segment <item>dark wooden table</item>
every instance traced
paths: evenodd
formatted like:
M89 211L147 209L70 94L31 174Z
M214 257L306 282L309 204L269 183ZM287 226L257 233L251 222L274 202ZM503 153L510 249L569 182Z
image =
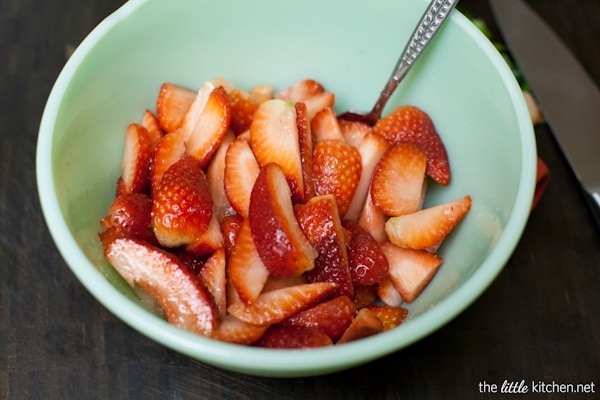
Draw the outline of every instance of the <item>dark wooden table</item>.
M48 95L68 53L102 19L119 6L122 1L34 0L1 0L0 9L0 260L0 399L182 399L186 398L223 399L313 399L534 398L600 398L600 235L567 166L546 126L537 127L539 153L552 171L546 194L531 216L519 246L496 281L471 307L443 328L410 347L369 364L327 376L298 379L259 378L216 369L155 344L112 316L79 284L58 253L46 229L37 195L34 164L38 124ZM573 50L596 81L600 85L600 0L529 0ZM552 384L588 384L595 394L531 394L531 381ZM530 386L530 393L521 395L482 394L483 383L500 385L506 380L513 383L523 380ZM493 32L498 35L485 0L463 0L459 8L487 21Z

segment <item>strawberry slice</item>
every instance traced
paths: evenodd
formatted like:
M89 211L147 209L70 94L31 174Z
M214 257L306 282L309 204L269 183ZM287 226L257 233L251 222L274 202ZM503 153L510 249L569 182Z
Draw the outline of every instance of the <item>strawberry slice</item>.
M224 192L229 202L235 211L244 218L248 217L248 213L252 189L260 171L260 167L253 153L249 143L245 140L238 138L228 147L225 158L225 167L223 180Z
M176 131L166 134L155 147L151 162L150 174L151 188L151 193L154 194L158 188L162 179L162 177L169 167L181 159L185 153L185 138L183 130L176 130Z
M142 193L147 191L150 181L150 168L152 156L152 144L147 131L142 125L134 123L127 126L125 136L125 148L121 166L122 173L121 177L122 181L121 190L126 193Z
M355 147L359 148L362 141L366 136L373 133L373 128L368 124L356 121L352 121L340 119L338 122L341 133L343 138L346 143Z
M379 298L384 304L389 306L396 307L400 306L404 301L401 294L395 286L391 279L387 278L387 279L380 283L375 286L377 294Z
M447 186L450 182L451 176L449 162L446 149L429 115L420 108L410 105L404 105L396 108L388 115L380 119L373 128L376 133L381 135L392 143L401 142L415 142L421 145L427 155L427 175L442 185Z
M249 129L254 114L260 102L253 94L245 91L238 88L222 77L217 77L212 81L217 85L222 85L228 94L231 104L231 116L230 127L234 134L238 135Z
M213 203L205 176L200 164L196 159L190 156L185 156L180 160L172 165L164 174L159 187L153 197L153 205L151 215L153 229L158 240L163 246L172 247L194 243L200 240L208 229L213 213Z
M333 194L336 198L338 209L340 216L344 216L348 209L360 180L362 169L361 160L361 156L357 149L341 141L333 140L323 140L316 143L314 147L313 158L313 173L315 185L315 195Z
M303 102L297 102L295 105L296 115L300 152L304 190L303 196L300 200L304 202L311 198L315 195L313 177L313 140L310 126L310 122L308 118L306 106Z
M293 103L304 102L307 108L307 113L309 121L313 119L318 112L327 107L333 107L335 97L333 93L326 91L324 87L318 82L312 79L306 79L293 83L273 96L277 99L286 100Z
M424 250L408 249L399 247L390 242L386 242L381 244L382 249L389 261L389 275L392 282L406 302L411 303L425 288L429 283L437 271L443 260L437 255Z
M196 93L192 90L172 83L166 82L161 85L157 98L156 106L157 118L161 127L165 132L169 133L178 129L182 126L184 118L191 105L196 97Z
M269 276L269 271L262 261L259 255L254 242L250 228L250 224L248 219L244 219L239 231L229 257L227 267L227 274L231 282L237 291L240 300L245 304L252 304L258 297L262 291L266 281Z
M408 310L404 308L399 307L395 307L383 305L373 305L366 307L372 312L373 312L382 323L383 325L383 330L386 331L394 328L400 325L405 319L408 314Z
M249 89L248 93L256 99L260 103L269 100L273 98L273 86L266 84L261 84Z
M306 279L301 275L282 278L274 276L270 274L263 288L263 293L266 292L292 286L299 285L307 283Z
M169 323L186 330L208 336L215 329L218 319L215 306L210 295L202 285L197 277L175 256L165 251L133 238L118 238L108 244L105 253L106 258L125 280L131 286L139 285L154 297L159 305L164 311Z
M254 343L259 340L268 328L268 326L260 326L244 323L229 313L222 321L218 327L213 331L211 337L214 339L226 342L238 344L249 345Z
M298 275L313 268L317 253L303 233L295 217L291 197L291 191L285 176L281 168L278 164L271 163L263 166L258 176L251 193L249 209L249 218L252 235L260 257L270 272L274 276L284 277Z
M237 236L245 219L238 214L235 213L230 215L225 216L221 224L221 230L224 241L224 246L227 256L229 257L231 253L233 247L237 239Z
M273 99L261 103L254 115L250 130L251 139L250 144L257 160L262 167L270 163L277 163L282 169L291 189L294 201L301 201L304 196L304 187L302 165L295 107L292 103L283 100Z
M299 326L276 325L269 328L256 344L259 347L279 349L300 349L324 347L334 345L329 336L319 329L311 327Z
M225 171L227 166L226 161L226 157L228 150L230 144L235 141L235 135L230 130L226 135L213 156L206 170L206 176L210 191L214 204L214 210L218 222L221 223L226 216L235 213L235 210L230 203L224 189Z
M363 229L379 242L384 241L388 239L385 230L385 224L388 217L384 215L382 211L377 207L373 203L370 191L369 189L359 220L359 226Z
M330 294L335 290L338 284L330 282L317 282L283 288L263 293L251 305L247 305L242 302L238 302L231 304L228 308L229 313L241 320L250 324L262 326L278 323L295 314L314 305Z
M209 255L220 248L224 247L224 239L213 203L213 211L207 228L201 236L196 240L185 245L185 249L192 254L200 256Z
M314 268L304 273L304 277L310 282L335 282L339 285L335 293L353 298L354 290L345 241L345 237L337 209L335 198L331 195L315 196L306 203L295 207L296 216L302 230L319 254L315 260Z
M424 200L426 184L425 175L427 156L416 143L396 143L388 149L377 164L374 170L370 189L373 203L388 216L395 216L413 213L421 208Z
M150 197L145 194L139 193L127 193L115 198L109 207L107 215L101 220L101 224L104 229L108 229L113 227L123 236L128 236L140 239L154 245L158 244L153 232L150 228L151 219L150 215L152 207L152 201Z
M226 266L227 262L224 248L222 248L215 251L205 262L199 272L199 278L212 297L220 320L222 320L226 317L227 313L226 282Z
M329 300L318 304L306 310L300 312L292 316L281 323L283 325L303 326L309 328L315 328L326 333L334 342L339 340L354 318L356 314L356 310L353 302L346 296L339 296Z
M354 305L356 309L358 309L374 304L377 300L377 293L374 285L372 286L355 286L355 295L352 300Z
M380 247L379 243L370 235L354 222L349 220L344 220L341 224L353 234L347 244L347 250L352 281L355 286L369 286L381 282L387 278L388 274L388 262Z
M358 312L352 322L341 337L336 344L341 344L346 343L367 337L383 332L384 329L383 324L376 314L367 308L361 308Z
M142 117L141 125L145 127L147 131L149 137L152 144L152 148L153 150L160 141L164 135L164 133L160 125L157 117L150 111L146 110Z
M315 141L326 140L333 140L344 141L344 137L341 130L337 117L332 107L327 107L317 112L310 122L313 135Z
M398 246L417 249L436 249L447 235L448 235L470 210L472 201L469 195L446 203L421 210L413 213L390 218L385 225L385 229L390 241Z

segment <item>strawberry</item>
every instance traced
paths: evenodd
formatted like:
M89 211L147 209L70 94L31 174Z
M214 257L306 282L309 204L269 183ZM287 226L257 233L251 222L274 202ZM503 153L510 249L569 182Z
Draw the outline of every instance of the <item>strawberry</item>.
M142 193L147 191L150 181L150 169L153 147L147 131L142 125L133 123L127 126L125 137L125 148L121 166L122 174L122 191L126 193Z
M172 247L189 244L199 241L208 229L213 213L213 204L204 173L199 162L191 156L185 156L180 160L172 165L164 174L159 187L153 197L153 205L151 214L153 230L158 240L163 246Z
M206 166L228 132L231 118L231 106L229 98L225 90L221 85L210 91L205 103L200 110L200 106L196 107L196 101L192 106L186 117L186 123L183 127L190 127L187 131L186 146L186 153L193 156L201 163L202 167ZM206 94L201 92L206 89L201 89L198 95L200 104Z
M354 291L345 242L345 238L335 200L332 194L314 197L304 204L296 206L294 210L300 227L310 242L318 252L313 269L305 272L304 276L308 282L336 282L338 286L336 294L345 295L351 298L354 296Z
M260 103L273 98L273 86L265 84L261 84L254 87L247 92L256 99Z
M222 235L224 239L224 247L228 257L230 256L231 252L236 240L238 234L244 220L245 219L238 214L232 214L224 217L224 218L221 224L221 229Z
M341 133L344 141L348 144L358 148L365 137L370 134L373 134L373 128L368 124L356 121L352 121L341 119L339 119L338 122Z
M291 191L280 165L271 163L263 166L258 176L251 193L249 209L249 218L252 235L261 259L272 274L276 276L283 277L298 275L313 268L317 253L303 233L295 217L291 197Z
M261 294L251 305L247 305L242 302L238 302L231 304L228 308L229 313L233 315L237 318L247 323L262 326L278 323L295 314L314 305L326 297L334 291L337 286L337 283L327 282L316 282L293 286L267 292Z
M382 305L373 305L366 307L372 312L373 312L382 323L383 325L383 330L386 331L394 328L400 325L404 320L408 314L408 310L404 308Z
M340 128L337 117L332 107L328 107L321 110L314 116L310 122L313 135L315 141L326 140L335 140L344 141L344 137Z
M219 320L223 320L227 315L226 284L226 265L227 263L225 251L222 247L221 249L215 251L205 262L199 272L199 277L201 281L213 298L219 318Z
M214 206L215 214L218 222L221 223L226 216L236 212L230 203L225 191L224 184L226 165L226 155L230 144L235 141L235 136L230 130L226 135L216 151L206 169L206 176Z
M294 276L282 278L273 276L274 275L269 275L265 284L263 288L263 293L266 292L292 286L299 285L307 283L306 279L301 275Z
M260 167L253 153L249 143L245 140L238 138L228 147L225 158L225 163L224 176L222 182L226 196L230 204L237 213L243 217L248 217L248 213L250 201L250 196L252 189L260 171Z
M388 278L383 281L375 286L376 291L377 295L382 302L386 305L394 307L400 306L404 301L401 294L395 286L391 279Z
M235 87L227 81L226 83L219 81L225 88L229 96L231 103L231 118L230 127L233 132L238 135L249 129L255 112L261 102L254 95L250 93Z
M313 177L313 143L312 134L310 126L310 122L308 118L306 106L303 102L298 102L295 104L296 118L296 123L297 127L301 161L304 188L304 192L300 200L304 202L315 196Z
M392 282L400 293L404 301L411 303L425 288L429 283L437 271L442 261L440 257L425 250L409 249L399 247L390 242L381 243L382 249L389 261L389 275Z
M244 219L239 231L229 257L227 267L227 273L228 277L235 288L241 301L245 304L252 304L257 298L261 292L269 275L269 271L262 261L259 255L254 242L250 228L250 224L248 219Z
M157 118L162 129L168 133L172 132L180 128L183 122L185 115L196 97L196 92L182 86L166 82L161 85L157 99L156 106Z
M254 343L259 340L268 328L268 326L260 326L244 323L229 313L221 322L219 326L212 332L211 337L214 339L226 342L249 345Z
M313 174L315 185L315 195L333 194L336 199L340 216L344 216L351 202L357 187L360 180L362 168L360 154L357 149L340 141L332 140L323 140L316 143L314 147L313 158Z
M182 247L177 247L179 248L167 249L170 253L178 257L181 262L186 265L193 274L198 275L205 263L207 259L205 256L199 256L192 254L187 251Z
M410 214L389 218L385 225L385 229L390 241L398 246L403 247L419 249L435 249L463 218L469 212L472 202L471 197L467 195L461 198L439 205L428 208Z
M186 330L208 336L216 327L218 318L214 303L211 297L195 275L175 256L158 248L133 238L118 238L109 243L105 251L105 257L131 287L139 285L154 297L165 313L169 323Z
M137 238L152 244L157 245L158 243L150 227L151 219L150 215L152 207L152 200L146 194L136 193L127 193L115 198L109 207L107 216L101 220L101 225L106 229L113 227L122 235Z
M264 166L270 163L277 163L282 169L291 189L294 201L301 201L304 196L304 187L301 154L296 117L296 111L294 105L283 100L273 99L261 103L254 115L250 130L251 139L250 144L256 158L260 165Z
M317 328L300 326L276 325L270 327L264 334L256 344L259 347L281 349L298 349L324 347L334 345L329 336Z
M163 131L156 116L150 111L146 110L142 117L141 125L145 127L151 142L150 143L153 150L160 141L164 135Z
M429 115L419 108L411 105L404 105L396 108L388 115L380 119L374 126L374 131L393 143L400 142L415 142L421 145L427 155L427 174L436 181L442 185L447 186L450 182L451 176L449 163L446 149Z
M387 236L385 230L385 224L387 220L387 216L384 215L382 211L373 204L371 194L369 189L359 220L359 226L371 235L376 241L381 242L387 240Z
M388 216L397 216L411 213L420 209L424 200L426 183L425 174L427 159L426 155L419 146L413 143L396 143L387 150L376 165L373 175L370 189L373 203Z
M334 94L326 91L324 87L317 81L310 79L305 79L294 83L281 91L275 94L275 98L289 101L293 103L302 102L306 104L308 117L309 121L312 120L319 111L325 108L333 106L335 99Z
M384 330L383 324L376 314L371 311L367 308L361 308L358 312L353 320L336 344L342 344L360 339L380 333Z
M163 175L168 168L180 159L185 153L185 141L184 132L181 130L177 130L173 132L166 134L159 142L156 146L151 161L150 175L151 193L154 194L160 184Z
M374 170L378 162L389 147L388 142L380 136L371 132L366 134L361 138L360 143L357 148L361 158L361 167L362 167L360 179L354 195L346 213L343 218L357 221L360 217L361 213L364 207L370 188ZM360 123L355 124L363 125L371 129L367 125ZM346 123L349 121L343 121Z
M349 264L353 284L356 286L369 286L383 281L388 275L388 262L380 247L379 243L356 223L349 220L343 220L342 225L352 233L351 240L347 243Z
M208 255L221 248L224 247L224 240L213 202L213 211L207 228L198 239L186 245L185 246L186 251L199 256Z
M337 341L348 327L356 314L356 310L352 300L346 296L339 296L330 300L325 301L292 316L283 322L282 325L286 325L301 326L309 328L316 328L325 333L330 337L333 342Z
M356 309L358 309L374 304L377 300L377 293L375 289L375 285L371 286L355 286L355 295L352 300L354 305Z

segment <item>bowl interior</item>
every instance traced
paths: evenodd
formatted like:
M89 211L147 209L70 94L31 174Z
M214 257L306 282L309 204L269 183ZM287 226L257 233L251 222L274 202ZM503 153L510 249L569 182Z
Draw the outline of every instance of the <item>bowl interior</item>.
M104 259L98 238L99 224L113 198L123 150L125 126L140 119L144 109L153 109L160 84L167 81L197 89L205 80L221 75L244 90L266 82L278 90L302 78L315 78L336 94L336 109L370 109L427 3L420 0L322 2L318 0L285 3L265 0L243 1L150 0L128 2L96 28L73 54L57 81L46 106L40 129L37 160L38 185L44 214L59 250L80 281L109 310L142 333L171 348L217 366L259 375L296 376L326 373L360 364L405 346L432 332L463 310L491 283L511 254L524 228L533 192L535 171L535 144L529 118L517 84L496 50L463 15L456 13L417 63L391 100L388 109L402 103L417 104L432 116L449 154L454 180L448 188L430 184L427 206L470 194L474 198L471 212L439 250L445 261L432 283L410 307L410 319L398 329L348 345L305 352L271 351L220 343L178 330L141 307L135 295Z

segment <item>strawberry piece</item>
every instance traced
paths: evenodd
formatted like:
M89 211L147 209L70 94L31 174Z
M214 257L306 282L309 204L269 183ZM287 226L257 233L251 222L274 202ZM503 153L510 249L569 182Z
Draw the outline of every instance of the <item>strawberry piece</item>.
M227 149L225 160L225 167L223 180L224 192L234 210L243 217L248 217L248 213L252 189L260 171L260 167L253 153L249 143L245 140L241 139L236 139Z
M200 110L200 105L196 106L196 101L192 106L186 117L186 124L183 126L189 128L186 140L186 153L193 156L201 163L202 167L206 166L214 153L218 148L228 131L231 118L231 106L229 98L225 90L221 85L210 91L205 103ZM202 93L206 84L197 96L201 98L197 104L201 104L206 93Z
M437 255L424 250L410 249L402 248L395 245L390 242L386 242L381 244L382 249L389 261L389 275L392 282L406 302L411 303L425 288L429 283L437 271L443 260Z
M222 320L226 317L227 313L226 282L226 266L227 262L224 248L220 249L215 251L205 262L199 272L199 278L212 297L220 320Z
M276 325L270 327L264 334L256 344L259 347L279 349L293 349L316 348L334 345L329 336L322 331L316 328L301 326L296 326Z
M389 147L388 142L380 136L373 133L367 133L361 138L360 143L357 148L360 154L362 170L359 182L352 200L344 217L346 219L358 221L365 204L371 185L372 178L377 164ZM366 125L361 123L353 123L362 126L372 129ZM343 122L348 123L348 121Z
M471 197L467 195L461 198L439 205L428 208L409 214L390 218L385 225L385 230L391 242L398 246L417 249L435 249L440 245L443 240L455 227L469 211L472 203Z
M214 205L214 211L218 222L221 223L226 216L235 213L235 210L230 203L224 189L225 171L227 166L226 161L226 157L228 150L230 144L235 141L235 136L230 130L226 135L213 156L206 170L206 178Z
M205 263L207 259L205 256L198 256L188 252L182 247L171 249L167 249L170 253L178 257L180 261L188 267L193 274L198 275Z
M404 308L381 305L372 305L367 308L376 315L378 319L382 322L384 331L392 329L400 325L405 319L408 314L408 310Z
M247 92L256 99L260 103L269 100L273 98L273 86L265 84L261 84L254 87Z
M388 239L385 230L385 224L388 218L380 209L373 204L371 194L369 189L359 220L359 226L372 236L376 241L381 242Z
M299 285L307 283L306 279L301 275L282 278L273 276L274 275L269 275L265 284L263 288L263 293L292 286Z
M136 193L127 193L115 198L109 207L107 215L101 221L101 225L106 229L113 227L123 236L127 236L134 237L152 244L157 245L158 243L150 227L151 219L150 215L152 207L152 200L146 194Z
M249 218L252 235L260 257L272 275L282 277L298 275L313 268L317 253L303 233L295 217L291 199L291 191L280 165L271 163L263 166L258 176L251 193L249 211Z
M391 279L387 278L387 279L380 283L375 286L376 291L377 295L382 302L386 305L394 307L400 306L404 301L401 294L395 286Z
M315 194L313 178L313 140L310 126L310 122L308 118L306 106L303 102L297 102L295 105L299 144L303 179L304 191L301 201L306 201L314 196Z
M315 195L333 194L336 199L340 216L344 216L353 198L361 176L362 167L360 154L357 149L340 141L330 140L323 140L316 143L314 147L313 158L313 173L315 185Z
M185 153L185 138L183 130L177 130L173 132L166 134L156 146L152 158L150 171L151 189L151 193L154 194L158 188L165 172L172 165L182 158Z
M355 294L353 299L353 303L356 309L358 309L374 304L377 300L377 293L375 289L375 285L371 286L355 286Z
M222 235L224 239L224 246L227 256L229 257L232 249L237 239L236 239L244 220L245 219L238 214L232 214L224 217L224 218L221 224L221 229Z
M318 304L306 310L300 312L292 316L283 322L282 325L287 325L300 326L310 328L315 328L327 334L334 342L338 340L351 323L356 313L354 303L346 296L339 296L329 300Z
M313 135L315 141L328 140L333 140L344 141L344 137L341 130L337 117L332 107L328 107L317 112L310 122Z
M160 141L164 135L164 133L160 125L157 117L150 111L146 110L142 117L141 125L145 127L147 131L151 144L153 150Z
M346 143L355 147L359 148L362 141L367 135L373 134L373 128L368 124L356 121L352 121L341 119L338 122L339 126L343 139Z
M150 178L150 168L153 148L147 130L142 125L133 123L127 126L125 137L125 148L121 166L122 174L122 192L129 193L141 193L146 192L149 186Z
M332 293L338 285L336 283L328 282L316 282L293 286L267 292L261 294L252 305L247 305L242 302L238 302L231 304L228 308L228 312L244 322L260 326L271 325L278 323L295 314L314 305Z
M182 86L166 82L161 85L157 99L156 106L157 118L162 129L168 133L173 132L181 127L185 116L196 96L195 92Z
M105 252L105 257L131 287L139 285L154 297L165 313L169 323L186 330L208 336L215 328L218 319L216 309L211 297L195 275L175 256L165 251L133 238L119 238L109 243Z
M222 321L218 327L213 331L211 337L214 339L226 342L240 344L249 345L254 343L259 340L268 328L268 326L259 326L246 323L241 321L229 313Z
M349 220L343 220L342 225L352 233L351 239L347 244L349 264L353 284L356 286L369 286L381 282L387 278L388 274L388 262L377 241L354 222Z
M260 103L260 101L253 95L247 92L232 86L230 87L225 86L231 102L231 116L230 127L233 132L238 135L249 129L254 115Z
M216 212L213 204L213 211L207 228L201 236L196 240L190 243L185 246L186 251L196 255L208 255L221 248L224 246L224 240L219 222L218 223Z
M158 240L164 247L175 247L192 243L199 241L207 230L213 214L213 204L204 173L199 162L191 156L185 156L180 160L172 165L164 174L158 189L153 197L153 205L151 214L153 229Z
M335 344L341 344L346 343L367 337L383 332L383 324L379 318L371 311L367 308L361 308L358 312L352 322L341 337Z
M274 96L274 98L279 99L287 100L294 103L302 101L325 92L323 85L312 79L304 79L299 81L295 82L284 89L278 92Z
M283 100L274 99L261 103L254 115L250 130L251 139L250 144L257 160L262 167L270 163L277 163L282 169L291 189L294 201L301 201L304 196L304 187L302 165L295 106Z
M420 209L424 200L426 183L425 176L427 157L418 145L413 143L396 143L388 149L377 164L374 170L370 189L373 203L388 216L397 216L412 213Z
M269 271L262 261L259 255L254 242L248 219L244 219L239 231L236 236L235 244L233 245L227 266L227 274L231 282L237 291L240 300L245 304L252 304L258 297L262 291L266 281L269 276Z
M302 230L310 242L318 252L314 265L314 268L304 273L304 277L310 282L336 282L338 286L336 294L345 295L351 298L354 296L354 291L345 241L345 237L337 209L335 198L331 195L315 196L304 204L295 206L296 216Z
M427 174L438 183L445 186L450 183L451 175L449 163L446 149L429 115L419 108L411 105L404 105L396 108L388 115L380 119L374 126L374 131L393 143L400 142L415 142L421 145L427 155Z

